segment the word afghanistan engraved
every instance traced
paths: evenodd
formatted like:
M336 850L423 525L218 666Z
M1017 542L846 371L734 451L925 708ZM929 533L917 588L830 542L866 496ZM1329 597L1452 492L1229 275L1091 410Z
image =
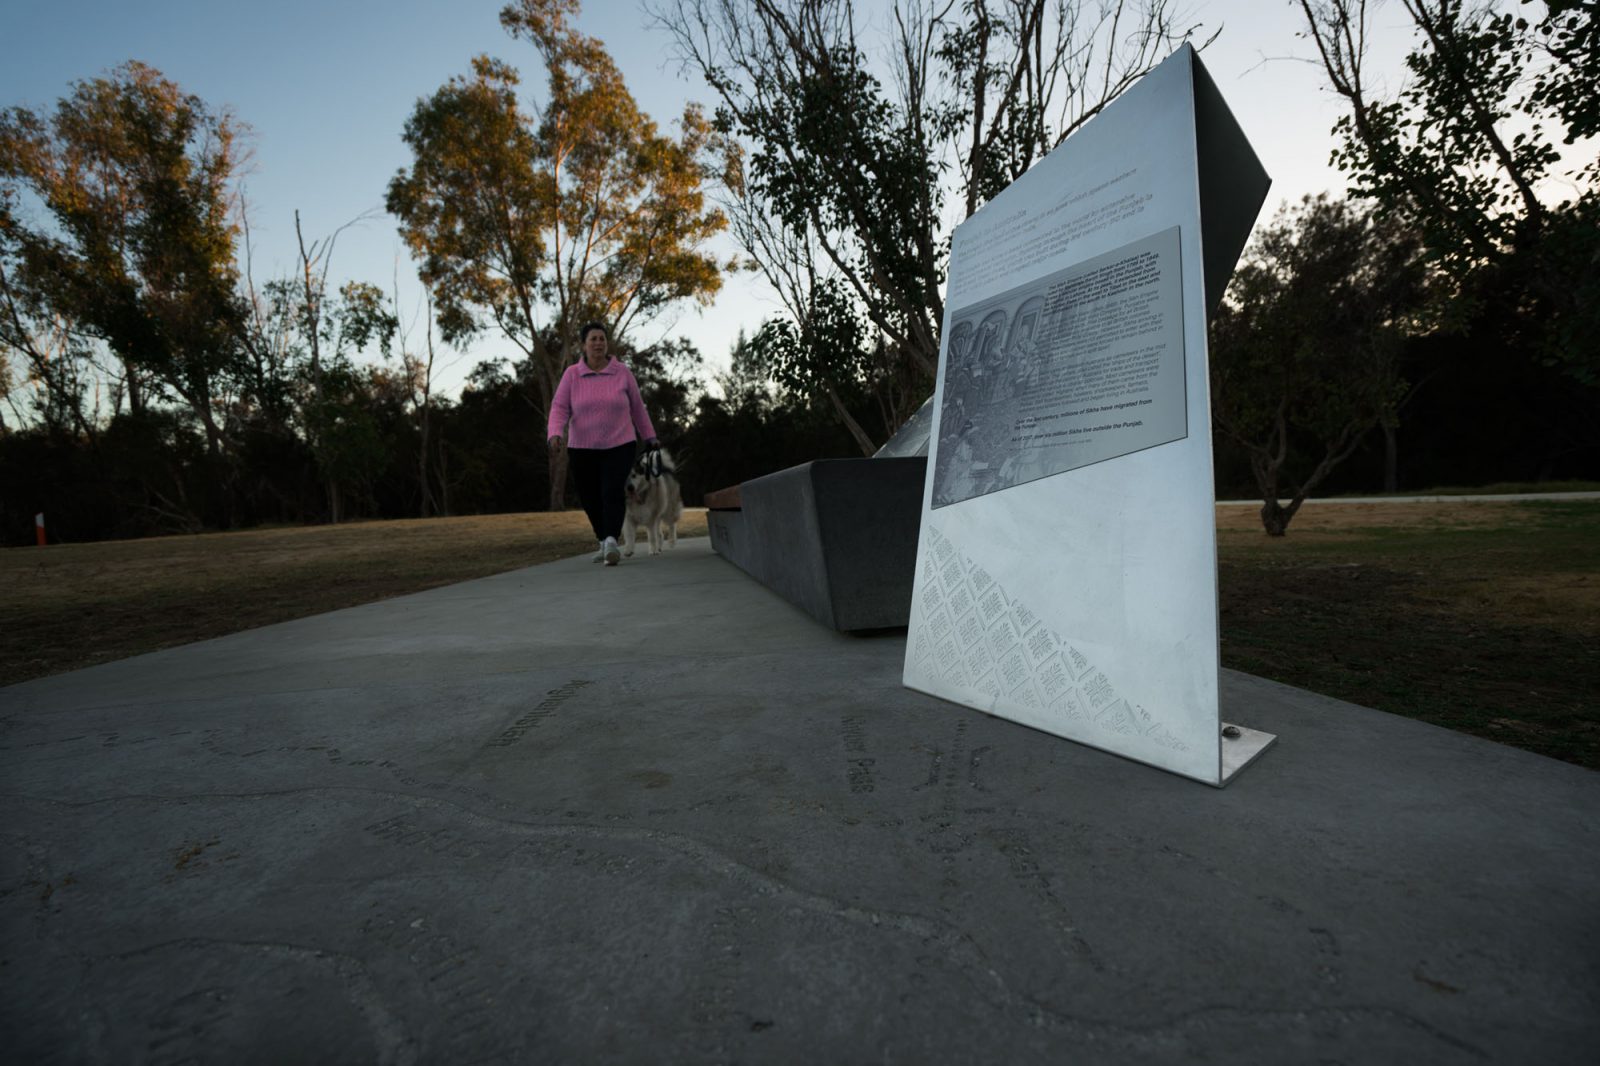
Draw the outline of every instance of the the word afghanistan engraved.
M1217 589L1206 326L1266 195L1268 179L1192 48L1185 46L954 231L904 676L907 686L1218 786L1274 739L1251 729L1224 728L1220 718Z

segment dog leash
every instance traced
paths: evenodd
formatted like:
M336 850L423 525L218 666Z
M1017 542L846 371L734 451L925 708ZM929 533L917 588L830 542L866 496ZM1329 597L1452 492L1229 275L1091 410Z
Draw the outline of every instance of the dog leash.
M668 473L675 477L676 473L675 467L669 462L663 464L663 450L657 446L652 448L647 448L644 457L649 461L645 472L647 476L653 479L658 479Z

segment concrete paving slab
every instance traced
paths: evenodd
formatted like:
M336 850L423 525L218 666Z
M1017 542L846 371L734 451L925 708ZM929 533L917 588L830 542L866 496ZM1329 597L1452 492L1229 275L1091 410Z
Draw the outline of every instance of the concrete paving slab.
M1600 776L1590 771L1239 674L1225 674L1225 718L1279 734L1279 745L1222 792L901 688L902 636L851 637L828 631L712 553L704 539L612 569L573 559L1 689L0 1043L10 1061L384 1062L1592 1062L1600 1033Z

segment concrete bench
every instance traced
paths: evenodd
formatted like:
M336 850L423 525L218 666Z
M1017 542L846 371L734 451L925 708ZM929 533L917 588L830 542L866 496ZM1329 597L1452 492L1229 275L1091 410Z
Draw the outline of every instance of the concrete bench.
M705 495L712 547L724 557L828 627L842 632L908 626L926 457L816 460Z
M741 511L741 503L740 486L736 485L704 494L704 504L709 511Z

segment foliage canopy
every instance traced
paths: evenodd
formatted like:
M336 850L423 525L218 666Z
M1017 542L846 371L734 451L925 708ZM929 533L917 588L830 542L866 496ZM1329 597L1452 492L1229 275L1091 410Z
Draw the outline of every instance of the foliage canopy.
M616 338L682 299L709 300L720 287L721 267L703 245L727 224L721 212L705 203L702 189L711 168L711 125L695 107L685 110L676 139L662 133L640 109L602 43L573 29L576 0L521 0L502 9L501 22L513 37L531 43L546 71L545 95L525 108L518 94L520 75L506 63L482 55L473 61L471 76L456 77L415 107L402 136L413 152L413 164L390 181L387 203L437 300L440 327L447 341L470 336L491 323L522 352L541 406L547 408L574 344L576 324L591 316L609 323Z
M204 425L209 449L217 454L225 431L215 418L214 401L236 371L242 308L236 296L234 181L239 164L238 124L145 65L131 61L104 77L78 82L49 116L16 106L0 114L0 280L10 319L7 342L27 352L38 331L21 321L26 312L37 321L52 314L70 331L103 342L125 367L130 403L140 411L147 387L179 397ZM27 197L42 206L50 224L25 222L19 209Z
M1297 0L1330 84L1349 109L1334 128L1340 141L1332 160L1351 177L1353 192L1418 229L1430 258L1452 285L1451 326L1470 330L1491 303L1512 304L1523 327L1506 341L1592 385L1600 381L1600 353L1591 340L1600 326L1600 159L1592 139L1600 129L1600 104L1593 88L1600 73L1600 10L1592 3L1558 0L1538 5L1525 0L1512 10L1451 0L1400 0L1416 41L1405 62L1409 78L1399 93L1389 97L1374 91L1367 67L1373 15L1364 0Z

